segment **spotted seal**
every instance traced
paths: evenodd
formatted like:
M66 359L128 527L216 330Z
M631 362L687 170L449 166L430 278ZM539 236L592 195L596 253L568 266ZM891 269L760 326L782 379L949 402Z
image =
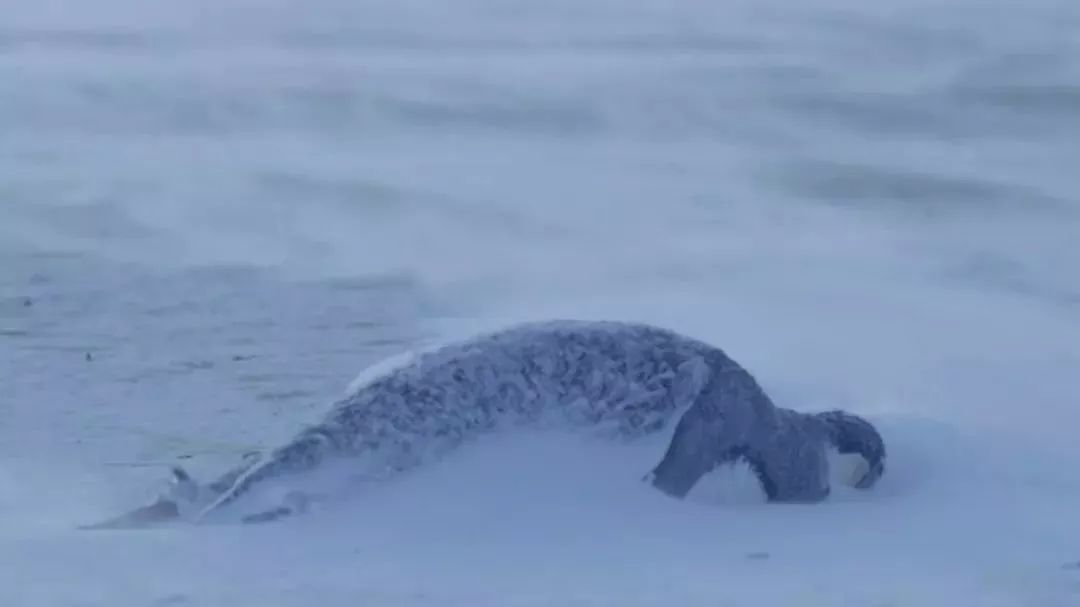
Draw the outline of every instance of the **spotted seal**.
M356 471L388 477L400 475L480 435L502 428L527 426L586 427L626 440L669 430L674 421L671 441L659 462L644 478L658 490L682 499L703 476L717 466L742 460L750 465L770 502L815 502L830 495L826 448L861 455L866 469L854 486L869 489L884 472L885 450L881 436L866 419L838 410L807 414L776 406L750 374L719 348L661 327L629 322L558 320L526 323L430 350L371 378L331 406L322 420L299 431L291 441L269 452L253 457L206 485L197 484L180 468L175 469L174 489L158 501L110 523L186 518L199 522L239 502L262 483L316 470L332 461L345 462ZM303 500L292 499L280 507L242 515L244 522L266 521L303 509Z

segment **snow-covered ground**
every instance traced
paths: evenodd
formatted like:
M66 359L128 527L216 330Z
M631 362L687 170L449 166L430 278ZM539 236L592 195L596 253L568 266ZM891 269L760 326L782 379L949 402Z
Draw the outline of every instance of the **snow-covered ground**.
M285 605L631 605L1080 606L1080 270L1080 37L1080 5L1070 1L731 1L319 1L238 0L169 2L43 0L0 5L0 606ZM650 490L640 478L660 456L667 437L621 446L553 432L489 437L418 473L280 525L89 532L74 528L145 502L176 462L205 477L312 421L364 368L400 352L520 320L549 317L643 319L715 342L754 373L779 404L805 410L842 406L878 422L891 453L885 478L872 492L839 491L823 505L766 505L746 470L720 471L680 503Z

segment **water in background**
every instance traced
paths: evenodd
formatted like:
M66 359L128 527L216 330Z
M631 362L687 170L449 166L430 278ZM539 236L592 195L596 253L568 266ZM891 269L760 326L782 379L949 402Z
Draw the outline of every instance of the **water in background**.
M401 348L527 317L559 316L629 318L661 323L710 339L748 366L784 404L800 408L843 405L876 415L910 415L1068 444L1077 417L1080 320L1080 6L1072 0L815 2L403 1L50 2L3 3L0 49L0 457L80 460L89 466L241 452L287 434L340 392L361 367Z

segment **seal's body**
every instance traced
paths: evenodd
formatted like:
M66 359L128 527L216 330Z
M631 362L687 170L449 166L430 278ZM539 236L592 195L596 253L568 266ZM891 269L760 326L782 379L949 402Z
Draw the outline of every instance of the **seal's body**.
M865 420L837 411L820 414L805 414L775 406L750 374L718 348L658 327L622 322L550 321L520 325L422 353L403 365L370 380L333 405L322 422L300 431L294 440L227 473L201 490L210 494L198 517L205 516L241 499L260 482L312 470L332 459L351 461L365 473L400 474L479 435L501 427L532 425L593 428L626 440L666 430L677 420L671 442L663 458L647 478L655 487L672 496L684 497L699 479L716 466L743 459L751 465L771 501L818 501L829 495L826 445L864 456L869 470L857 486L870 487L883 472L884 448L876 431ZM261 513L252 520L274 518Z

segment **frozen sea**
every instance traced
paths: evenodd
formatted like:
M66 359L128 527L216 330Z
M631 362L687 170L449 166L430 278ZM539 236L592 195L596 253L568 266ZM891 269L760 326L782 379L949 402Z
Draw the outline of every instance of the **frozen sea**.
M1074 0L710 0L456 0L160 0L0 0L0 606L601 606L1080 606L1080 45L1080 4ZM799 410L846 407L879 423L891 453L887 474L873 492L838 492L825 504L765 505L739 470L717 473L685 503L663 497L639 482L666 440L618 446L555 434L493 436L343 508L274 525L90 532L74 528L142 503L158 490L171 463L210 475L316 419L361 370L393 354L514 322L555 316L639 320L667 326L713 342L753 372L778 403Z

